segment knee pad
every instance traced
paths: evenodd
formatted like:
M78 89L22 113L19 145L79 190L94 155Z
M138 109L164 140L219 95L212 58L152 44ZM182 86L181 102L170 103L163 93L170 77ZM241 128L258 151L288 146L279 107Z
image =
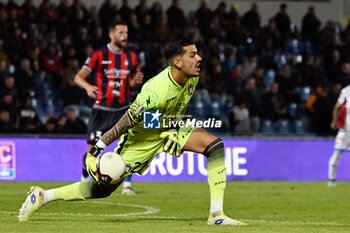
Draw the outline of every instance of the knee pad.
M215 140L208 145L202 154L208 158L210 158L213 153L217 152L217 151L222 149L222 150L224 149L224 145L221 139L219 138Z

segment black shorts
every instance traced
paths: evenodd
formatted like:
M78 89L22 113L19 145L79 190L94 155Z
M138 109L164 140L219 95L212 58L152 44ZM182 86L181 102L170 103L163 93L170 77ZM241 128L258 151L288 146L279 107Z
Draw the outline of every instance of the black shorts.
M98 109L93 108L92 112L90 116L89 121L87 135L87 140L88 144L95 144L103 134L113 127L119 120L124 114L128 108L127 107L125 108L120 110L114 111L109 111Z

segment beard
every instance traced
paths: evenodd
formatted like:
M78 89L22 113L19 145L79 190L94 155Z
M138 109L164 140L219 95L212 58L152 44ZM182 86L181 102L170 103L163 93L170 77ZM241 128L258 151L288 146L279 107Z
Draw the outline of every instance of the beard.
M123 40L123 41L114 42L115 45L120 48L125 48L127 43L127 40Z

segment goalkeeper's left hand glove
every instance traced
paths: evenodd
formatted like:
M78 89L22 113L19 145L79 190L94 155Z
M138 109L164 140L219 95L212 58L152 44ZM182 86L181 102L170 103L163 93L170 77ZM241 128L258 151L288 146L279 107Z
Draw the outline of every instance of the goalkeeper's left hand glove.
M181 156L181 148L178 136L178 134L177 130L173 129L171 129L161 133L160 137L167 140L163 148L164 151L169 153L177 157Z
M103 151L103 149L98 147L99 146L94 145L92 149L88 152L85 160L86 168L86 169L93 180L97 182L98 181L98 177L96 173L97 172L96 159L97 155Z

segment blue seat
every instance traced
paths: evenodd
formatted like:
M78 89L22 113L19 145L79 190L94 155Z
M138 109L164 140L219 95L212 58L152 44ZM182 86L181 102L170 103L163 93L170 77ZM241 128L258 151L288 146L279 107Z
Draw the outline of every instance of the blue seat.
M311 94L312 94L312 88L308 86L304 86L306 87L302 87L300 91L300 99L305 102L306 101L309 99Z
M286 55L284 54L282 54L278 56L277 60L277 64L278 68L280 68L284 65L287 64L288 60Z
M263 119L261 130L262 134L271 135L269 134L274 134L274 123L273 121L269 119L265 119L264 121Z
M267 70L265 75L265 79L267 86L270 86L275 80L276 72L274 71L276 70L271 69Z
M213 103L212 101L210 108L211 106L211 116L219 118L217 117L219 117L223 115L223 110L221 105L218 101L214 101Z
M277 132L278 134L287 135L291 134L291 124L289 120L287 120L281 119L283 120L279 120L277 124Z
M307 124L305 120L303 119L297 119L299 120L295 120L293 126L295 134L300 135L305 135L307 132Z
M288 107L288 111L291 117L295 118L298 114L298 107L297 103L293 102L291 102Z
M194 116L195 116L202 119L203 117L204 119L207 115L207 110L205 109L205 105L202 101L199 100L195 101L195 102L193 106L194 108Z
M299 40L297 39L292 39L288 41L287 50L288 54L293 55L297 55L301 54L301 44Z

